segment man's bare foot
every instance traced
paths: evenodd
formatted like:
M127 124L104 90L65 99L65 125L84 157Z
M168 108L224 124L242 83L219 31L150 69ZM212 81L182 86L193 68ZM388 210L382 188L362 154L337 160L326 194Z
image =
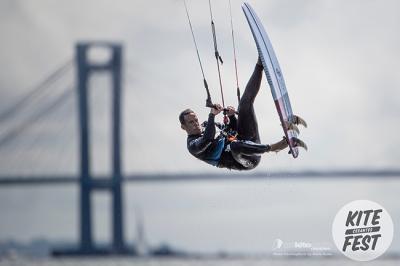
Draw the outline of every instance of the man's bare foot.
M288 147L288 144L286 139L285 136L282 140L276 143L270 145L271 148L270 151L277 152L278 152Z
M258 65L262 67L263 67L263 65L260 57L258 57L257 64Z

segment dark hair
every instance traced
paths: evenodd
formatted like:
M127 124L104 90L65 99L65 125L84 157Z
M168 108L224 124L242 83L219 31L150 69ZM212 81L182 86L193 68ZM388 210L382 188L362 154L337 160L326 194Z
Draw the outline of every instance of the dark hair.
M191 113L194 113L194 111L190 109L186 109L182 111L179 116L179 120L181 124L185 124L185 120L184 119L185 115L187 115Z

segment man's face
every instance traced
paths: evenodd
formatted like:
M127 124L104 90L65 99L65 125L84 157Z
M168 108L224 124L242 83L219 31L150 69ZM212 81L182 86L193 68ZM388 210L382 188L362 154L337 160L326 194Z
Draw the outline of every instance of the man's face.
M185 123L181 125L182 129L186 130L186 132L190 135L194 135L201 134L201 128L196 114L194 113L190 113L186 115L185 114L184 119Z

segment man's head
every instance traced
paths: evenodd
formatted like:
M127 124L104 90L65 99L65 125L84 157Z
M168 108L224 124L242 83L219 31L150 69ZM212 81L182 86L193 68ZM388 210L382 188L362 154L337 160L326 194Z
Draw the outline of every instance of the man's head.
M201 128L196 114L190 109L186 109L180 113L179 118L181 124L181 128L185 130L186 131L188 135L194 135L201 134Z

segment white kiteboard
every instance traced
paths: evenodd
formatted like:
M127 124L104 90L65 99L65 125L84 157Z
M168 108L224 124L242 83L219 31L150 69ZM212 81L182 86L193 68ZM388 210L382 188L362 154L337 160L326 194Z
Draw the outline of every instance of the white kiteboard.
M297 138L297 132L294 130L289 128L287 124L293 122L293 114L288 94L282 72L279 65L277 58L273 49L272 45L264 28L258 17L253 9L248 3L243 3L242 8L251 30L253 36L262 62L269 86L271 90L274 102L279 115L282 127L288 142L291 154L295 158L298 156L299 152L295 142L293 138Z

